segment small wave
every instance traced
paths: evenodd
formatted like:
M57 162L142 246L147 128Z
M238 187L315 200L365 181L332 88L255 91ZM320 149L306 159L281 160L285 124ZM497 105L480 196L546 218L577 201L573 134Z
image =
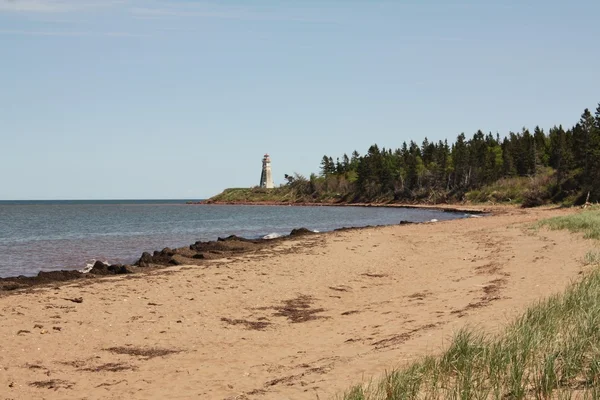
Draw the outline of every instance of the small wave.
M481 215L469 214L465 214L466 217L471 218L481 218Z
M312 230L312 232L316 233L320 233L320 231L316 230Z
M262 237L262 239L267 239L265 240L274 239L284 236L283 235L276 233L271 233Z
M430 222L438 222L438 219L431 219Z
M85 274L85 273L89 273L92 269L94 265L97 260L92 259L91 262L88 263L87 262L85 267L79 270L78 271ZM103 261L104 264L108 265L107 263Z

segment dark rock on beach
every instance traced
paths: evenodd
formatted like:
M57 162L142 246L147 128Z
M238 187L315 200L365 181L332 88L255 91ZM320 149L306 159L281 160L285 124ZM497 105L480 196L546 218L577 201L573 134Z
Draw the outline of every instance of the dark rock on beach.
M230 235L229 237L223 238L220 237L216 240L219 242L226 242L231 241L246 242L255 243L258 241L254 240L248 239L234 235Z
M136 264L137 265L140 267L145 268L149 267L151 265L153 261L153 257L148 252L144 252L139 260Z
M266 242L263 240L253 240L242 238L233 235L226 238L218 238L217 241L210 241L206 242L198 241L191 245L190 244L190 249L199 253L214 252L220 252L225 255L229 254L246 252L259 249L259 248L263 247Z
M291 237L294 237L306 235L314 234L316 233L306 228L302 227L303 228L297 228L292 230L290 234Z
M29 277L23 276L4 278L0 278L0 291L9 291L40 285L58 282L65 282L85 278L87 275L75 270L61 270L59 271L48 271L50 272L40 271L37 276Z
M168 257L172 256L176 254L176 250L174 250L168 247L166 247L158 253L161 257ZM157 253L156 251L155 253Z
M127 274L133 272L130 267L125 265L119 264L110 265L97 261L92 268L89 273L96 275L108 275Z
M38 273L37 277L31 278L43 283L56 282L67 281L81 278L86 275L76 270L69 271L67 270L61 270L59 271L54 271L44 272L42 271Z
M89 279L98 276L128 274L134 272L132 266L119 264L110 265L97 261L93 266L89 273L83 273L76 270L43 271L39 272L37 276L30 277L22 276L4 278L0 278L0 291L11 291L36 286L60 282L65 282L83 279Z
M178 254L176 254L172 256L169 262L170 265L183 265L190 264L188 258Z
M5 278L0 278L0 292L10 291L57 282L64 282L81 279L91 279L103 276L126 274L137 272L136 267L143 269L153 267L161 267L179 265L200 265L209 260L221 259L246 253L253 253L273 246L289 238L316 234L307 228L298 228L292 230L289 236L272 239L248 239L234 235L219 238L214 241L198 241L189 246L175 249L167 248L152 253L144 252L134 266L118 264L112 265L97 261L88 273L83 273L76 270L65 270L45 272L39 272L37 276L31 277L22 276Z

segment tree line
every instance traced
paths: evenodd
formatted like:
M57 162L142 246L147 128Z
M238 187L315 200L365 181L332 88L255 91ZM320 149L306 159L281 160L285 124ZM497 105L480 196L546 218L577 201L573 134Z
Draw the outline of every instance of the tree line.
M323 156L320 167L320 175L312 174L308 179L298 174L292 176L286 175L287 185L301 195L317 198L330 197L345 201L433 201L462 200L467 192L478 189L504 178L546 176L545 184L528 193L529 200L541 203L547 201L561 202L568 198L577 204L585 201L588 195L591 201L600 201L600 103L593 114L589 109L585 109L576 125L566 130L562 126L554 126L546 132L537 125L533 131L525 128L520 132L511 132L502 139L499 134L483 133L480 129L469 138L462 132L451 145L446 141L430 142L426 137L420 145L411 140L394 149L371 145L364 156L355 151L349 156L345 153L340 157Z

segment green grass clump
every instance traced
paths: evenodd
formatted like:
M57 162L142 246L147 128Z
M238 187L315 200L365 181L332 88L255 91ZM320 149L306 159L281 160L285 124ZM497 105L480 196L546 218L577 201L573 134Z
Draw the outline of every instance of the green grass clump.
M600 268L587 273L579 282L571 284L562 294L554 295L529 307L524 313L497 335L489 335L474 329L464 328L456 333L450 345L444 353L435 357L429 356L389 373L377 384L355 386L342 396L344 400L453 399L600 399ZM547 226L553 229L567 229L574 232L585 232L587 237L600 238L600 211L592 210L564 217L554 218L539 222L539 226ZM600 264L600 251L592 250L586 256L585 261L591 264Z
M587 265L600 265L600 250L589 250L584 257L584 263Z
M546 227L552 230L561 230L565 229L574 232L583 232L585 238L600 239L600 210L594 209L567 216L556 217L537 222L536 227Z
M531 307L499 335L491 336L466 327L456 334L449 348L440 357L427 357L404 368L388 373L379 384L368 387L356 386L343 396L343 400L381 400L446 398L455 399L501 399L598 398L600 394L600 271L594 271L560 295L556 295Z

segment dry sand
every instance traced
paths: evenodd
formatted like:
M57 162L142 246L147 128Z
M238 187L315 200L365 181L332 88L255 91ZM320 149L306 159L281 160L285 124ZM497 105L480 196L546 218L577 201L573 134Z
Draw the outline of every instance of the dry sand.
M498 208L495 216L417 225L381 227L330 233L287 241L278 247L236 259L207 262L204 266L166 268L152 272L34 289L0 297L0 399L329 399L357 383L373 378L416 357L441 351L456 330L467 324L495 331L534 301L563 289L582 272L582 257L593 243L565 232L533 231L527 227L536 219L573 212L569 210Z

